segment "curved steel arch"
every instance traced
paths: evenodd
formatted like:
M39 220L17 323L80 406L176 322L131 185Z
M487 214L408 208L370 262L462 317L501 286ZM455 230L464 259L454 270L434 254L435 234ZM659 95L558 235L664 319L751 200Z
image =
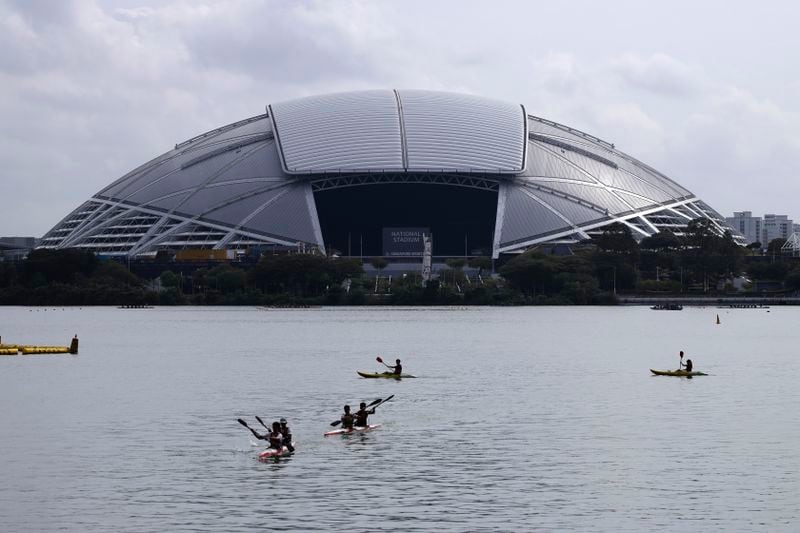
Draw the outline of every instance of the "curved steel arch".
M347 174L346 175L328 176L311 180L313 192L361 186L389 184L406 184L410 183L440 185L469 188L496 192L499 188L500 181L495 178L465 174L437 173L408 173L401 172L395 173Z

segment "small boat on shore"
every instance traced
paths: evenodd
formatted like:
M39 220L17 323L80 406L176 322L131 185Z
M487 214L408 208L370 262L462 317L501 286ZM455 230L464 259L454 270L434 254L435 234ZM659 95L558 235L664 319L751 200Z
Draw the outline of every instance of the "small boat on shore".
M683 306L679 304L669 303L664 304L657 304L651 307L652 310L682 310Z

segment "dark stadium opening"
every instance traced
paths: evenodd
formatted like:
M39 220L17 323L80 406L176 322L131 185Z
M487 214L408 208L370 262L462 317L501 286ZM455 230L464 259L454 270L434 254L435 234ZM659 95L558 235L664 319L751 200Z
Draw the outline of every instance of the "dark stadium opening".
M497 204L497 191L435 184L400 183L358 186L316 191L314 195L322 232L328 252L354 256L383 256L384 228L429 228L433 238L433 256L491 255Z

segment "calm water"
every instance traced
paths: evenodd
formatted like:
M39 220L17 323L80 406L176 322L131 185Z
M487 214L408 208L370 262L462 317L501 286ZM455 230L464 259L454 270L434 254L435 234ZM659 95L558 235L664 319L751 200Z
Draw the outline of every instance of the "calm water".
M800 364L798 358L800 307L765 310L686 309L682 312L652 311L646 308L450 308L261 310L256 308L38 309L0 307L0 333L4 342L65 344L75 332L81 337L81 355L0 357L0 529L4 531L248 531L273 529L287 531L654 531L796 531L800 529ZM296 456L269 464L259 463L248 432L235 421L243 416L256 427L255 414L269 421L287 416L299 444ZM371 418L385 427L363 436L322 438L345 404L392 395L396 396ZM376 354L389 361L401 357L406 370L420 377L402 382L358 379L354 370L379 370ZM675 368L680 348L711 376L691 379L649 376L648 368Z

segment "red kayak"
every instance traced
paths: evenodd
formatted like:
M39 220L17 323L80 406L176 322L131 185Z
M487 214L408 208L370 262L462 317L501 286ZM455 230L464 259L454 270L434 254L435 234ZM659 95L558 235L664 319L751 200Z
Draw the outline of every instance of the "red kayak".
M277 458L292 455L293 452L290 451L287 446L282 446L280 450L273 448L268 448L262 452L258 456L259 460L265 460L273 458ZM296 450L296 444L292 443L293 446Z
M370 431L382 427L382 424L373 424L363 427L356 426L350 429L339 429L331 431L324 433L324 437L339 435L345 435L355 433L362 433Z

